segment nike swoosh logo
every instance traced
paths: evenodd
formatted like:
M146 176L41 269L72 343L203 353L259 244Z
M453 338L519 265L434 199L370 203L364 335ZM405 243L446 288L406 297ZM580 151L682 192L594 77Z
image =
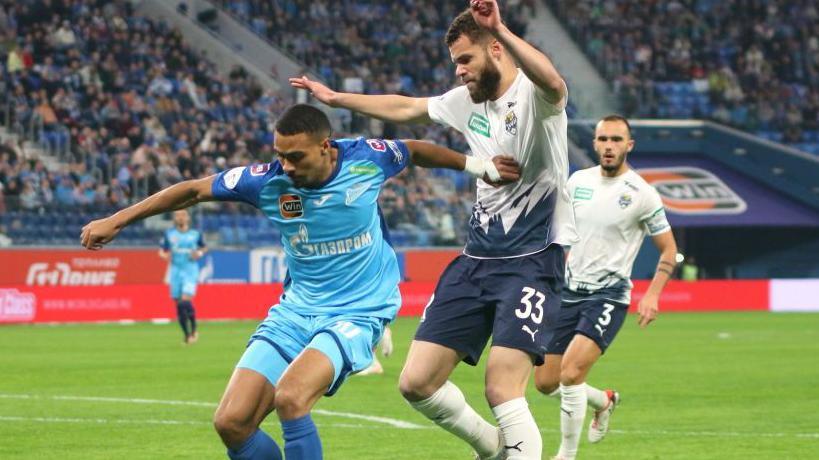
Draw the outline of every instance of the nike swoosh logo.
M319 199L314 199L313 201L316 206L321 206L333 195L331 194L324 194L326 195L322 195Z
M369 187L369 185L365 183L360 183L354 185L348 189L347 188L346 195L345 204L349 206L360 197L364 194L364 193Z

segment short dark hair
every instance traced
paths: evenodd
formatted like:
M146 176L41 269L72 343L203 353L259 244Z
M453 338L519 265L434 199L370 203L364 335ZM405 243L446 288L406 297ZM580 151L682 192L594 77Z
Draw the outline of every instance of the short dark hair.
M451 23L445 37L445 41L448 47L458 40L462 35L466 35L474 44L482 41L489 37L489 33L483 28L476 23L469 8L467 8L458 15Z
M307 104L295 104L286 109L276 122L275 131L280 134L289 136L302 133L324 137L330 136L332 129L328 118L324 112L317 108Z
M623 116L618 114L611 114L602 118L600 121L605 121L609 122L616 121L622 122L627 128L628 133L629 137L633 137L631 128L630 124L627 119Z

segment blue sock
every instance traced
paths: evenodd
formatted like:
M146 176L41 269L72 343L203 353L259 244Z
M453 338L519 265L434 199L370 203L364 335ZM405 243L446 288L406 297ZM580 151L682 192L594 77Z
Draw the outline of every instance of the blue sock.
M286 460L322 460L322 448L320 439L318 435L317 429L309 414L293 420L281 421L285 443L284 450Z
M235 449L227 449L228 457L232 460L282 460L282 455L280 449L273 439L260 429L257 429L241 446Z

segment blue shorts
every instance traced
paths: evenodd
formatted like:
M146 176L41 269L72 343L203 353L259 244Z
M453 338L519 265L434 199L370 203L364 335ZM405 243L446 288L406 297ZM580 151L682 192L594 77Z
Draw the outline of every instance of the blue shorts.
M314 316L302 315L290 309L280 306L270 309L269 315L258 327L236 367L253 370L263 375L275 386L290 363L306 348L313 348L325 354L334 366L334 379L325 395L332 396L348 376L365 369L371 364L373 358L372 349L380 339L387 320L380 318L347 314Z
M589 297L588 299L570 303L563 302L558 323L553 337L547 348L547 354L553 354L562 355L575 335L580 334L585 336L594 341L603 353L607 350L622 326L627 315L628 305L620 302L616 302L599 297Z
M465 354L464 360L467 364L476 365L491 334L492 345L518 349L529 353L536 365L541 364L559 314L561 290L564 280L564 251L560 245L551 245L547 249L531 255L505 259L477 259L462 255L454 260L441 276L432 298L427 306L414 339L438 344Z
M171 297L174 299L179 299L184 295L192 297L196 294L198 279L198 271L171 269L170 284Z

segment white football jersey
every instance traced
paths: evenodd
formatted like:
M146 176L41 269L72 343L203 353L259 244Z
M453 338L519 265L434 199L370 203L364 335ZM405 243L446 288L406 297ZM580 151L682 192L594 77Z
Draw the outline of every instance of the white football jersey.
M497 100L474 104L465 85L460 86L443 95L428 99L428 111L432 120L456 129L464 135L474 156L485 160L501 154L513 156L521 165L522 175L518 182L495 189L478 178L477 183L477 198L470 221L470 228L464 253L470 256L484 258L514 257L538 252L552 243L568 244L556 234L566 219L571 219L569 199L565 186L568 175L567 120L565 109L566 97L556 105L546 101L544 93L520 69L512 86Z
M568 180L568 188L574 213L574 227L565 230L575 233L577 242L572 245L567 262L566 279L568 289L579 294L599 293L608 299L625 303L629 303L632 284L630 279L633 263L646 235L654 236L671 230L658 192L632 169L616 177L604 177L599 166L576 171Z

